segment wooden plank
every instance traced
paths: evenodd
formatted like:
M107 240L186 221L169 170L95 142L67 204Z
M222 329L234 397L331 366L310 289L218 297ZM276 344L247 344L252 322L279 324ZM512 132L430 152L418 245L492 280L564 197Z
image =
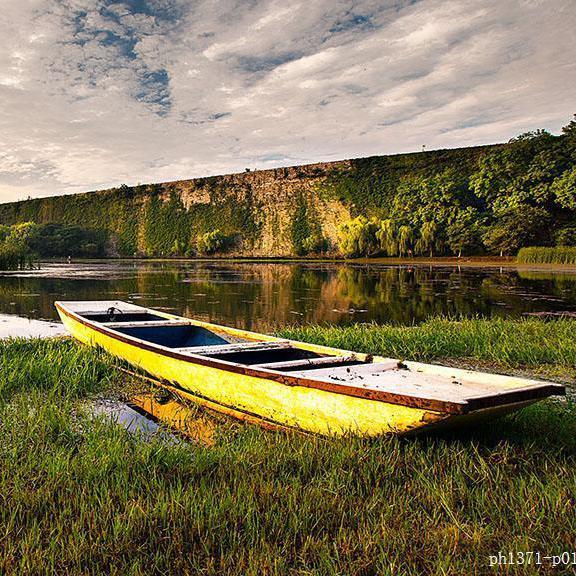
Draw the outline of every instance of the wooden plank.
M175 350L179 352L189 352L198 355L207 356L232 354L242 352L255 352L290 348L292 343L282 341L280 342L247 342L232 344L217 345L176 348Z
M361 383L363 381L369 381L372 376L375 376L384 371L394 370L398 370L398 361L391 361L389 362L364 362L357 365L351 366L320 367L316 369L310 369L303 372L291 372L291 375L323 380L327 379L331 381L344 381L348 382L357 381Z
M264 363L252 365L253 367L266 369L277 370L293 368L300 368L305 369L309 366L315 367L319 367L327 365L332 365L336 366L340 364L355 362L363 363L364 362L354 355L347 356L332 356L312 358L307 358L295 360Z
M160 320L156 321L150 321L118 322L119 321L111 322L101 322L101 324L108 328L112 328L113 329L123 327L127 328L142 327L148 327L152 328L154 327L177 326L192 326L191 321L181 320Z
M495 391L494 387L489 384L467 382L458 379L419 373L400 369L390 363L376 363L357 366L331 368L290 373L292 375L347 386L353 386L384 394L395 394L433 401L460 404L468 404L470 409L477 409L549 396L553 394L561 394L564 388L558 385L545 383L538 385L531 385L523 388Z
M157 313L149 309L141 306L126 302L117 300L109 300L105 301L71 301L63 302L69 310L78 314L85 315L105 314L108 309L112 307L120 310L125 313Z
M471 410L478 410L495 406L510 404L526 401L535 400L548 397L552 395L565 395L566 391L564 386L552 383L543 383L539 385L533 385L521 388L511 389L494 394L473 396L466 398L467 402Z

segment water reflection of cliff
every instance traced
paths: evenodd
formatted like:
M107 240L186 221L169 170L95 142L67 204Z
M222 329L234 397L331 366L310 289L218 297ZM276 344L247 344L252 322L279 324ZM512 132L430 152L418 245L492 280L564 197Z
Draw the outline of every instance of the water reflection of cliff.
M410 324L438 314L467 315L516 315L531 311L576 309L576 276L537 272L536 276L522 272L450 267L421 267L308 263L227 263L122 262L113 264L83 264L60 268L47 266L40 272L0 277L0 312L54 319L53 301L57 299L123 299L209 321L258 330L270 330L285 324L318 322L343 323L374 321Z

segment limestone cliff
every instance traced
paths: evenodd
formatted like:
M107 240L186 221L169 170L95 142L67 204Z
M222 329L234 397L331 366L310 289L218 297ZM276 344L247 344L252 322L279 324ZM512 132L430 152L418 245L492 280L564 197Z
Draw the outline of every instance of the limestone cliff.
M297 255L315 250L305 249L307 237L322 238L323 251L334 252L338 237L338 225L358 214L381 215L400 181L420 175L429 175L448 168L470 172L486 148L469 148L331 162L132 187L124 186L114 189L89 193L36 199L0 205L0 222L7 224L25 221L34 221L41 224L54 222L101 230L109 237L109 255L126 255L171 256L193 254L196 240L201 235L217 229L230 239L224 254L230 256L279 257Z

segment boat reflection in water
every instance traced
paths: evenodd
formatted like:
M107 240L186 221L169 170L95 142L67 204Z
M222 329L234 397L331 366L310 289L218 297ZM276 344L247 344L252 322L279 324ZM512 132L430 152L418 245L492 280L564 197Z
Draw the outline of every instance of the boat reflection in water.
M110 399L100 399L90 407L91 414L95 416L104 416L125 428L128 432L148 441L159 439L169 444L178 444L184 439L210 446L215 443L218 421L196 406L190 406L183 402L178 402L169 394L153 388L146 390L142 389L132 395L125 401Z

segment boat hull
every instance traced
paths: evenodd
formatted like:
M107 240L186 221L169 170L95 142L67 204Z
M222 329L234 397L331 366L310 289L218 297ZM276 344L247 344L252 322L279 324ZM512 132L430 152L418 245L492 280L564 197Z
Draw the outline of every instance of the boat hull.
M284 340L271 336L215 325L117 301L55 302L56 307L66 328L74 338L91 346L97 346L151 375L158 383L185 398L234 417L269 427L293 429L326 435L347 435L377 436L385 434L412 434L436 428L475 426L483 420L511 412L546 397L566 393L562 385L495 374L490 374L444 366L377 357L308 343ZM261 350L283 351L290 353L286 362L286 355L262 354ZM341 362L341 368L321 368L336 363ZM247 360L246 354L238 356L238 350L250 350ZM302 364L315 367L307 372L301 369ZM294 363L301 368L290 371Z
M241 418L244 414L248 420L257 419L280 426L326 435L341 435L350 434L368 436L408 433L447 420L451 415L439 412L362 398L301 386L292 386L270 379L235 373L174 358L127 343L97 330L60 311L63 323L72 336L85 344L102 347L106 351L161 380L168 382L192 399L205 406Z

